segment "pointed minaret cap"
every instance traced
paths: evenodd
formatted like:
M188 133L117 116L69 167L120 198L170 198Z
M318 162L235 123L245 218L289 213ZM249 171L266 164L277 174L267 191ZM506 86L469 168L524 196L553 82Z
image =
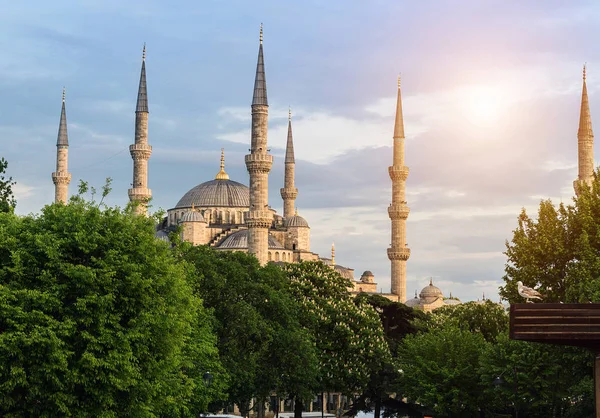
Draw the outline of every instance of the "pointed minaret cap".
M398 83L397 104L395 121L394 134L394 138L405 138L404 131L403 114L402 110L401 87L401 82L400 75L398 75Z
M220 170L217 174L215 178L217 180L229 180L229 175L225 172L224 167L225 166L224 159L224 147L223 149L222 147L221 152Z
M593 138L593 134L591 118L588 95L587 90L586 75L586 66L584 63L583 72L583 80L582 95L579 126L578 133L578 138Z
M142 58L142 63L140 77L138 92L137 103L136 108L136 112L149 112L148 103L147 93L146 76L145 66L146 52L146 46L144 42Z
M260 29L260 41L258 57L257 63L253 96L252 105L261 105L268 106L267 93L265 73L264 64L262 40L263 38L263 34L262 23Z
M288 128L287 141L286 148L285 163L295 163L294 149L293 142L292 128L291 119L291 109L290 107L288 114Z
M62 99L62 106L60 119L58 135L57 140L57 146L69 146L68 139L67 125L66 116L66 109L65 102L66 90L63 86Z
M335 266L335 247L333 242L332 241L331 254L331 262L332 266Z

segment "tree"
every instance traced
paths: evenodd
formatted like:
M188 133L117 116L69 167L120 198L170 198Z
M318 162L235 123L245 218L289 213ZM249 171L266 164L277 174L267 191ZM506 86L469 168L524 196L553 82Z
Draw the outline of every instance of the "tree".
M13 194L12 187L16 184L11 177L6 178L5 175L8 166L8 162L4 158L0 158L0 213L4 213L13 212L16 206L16 201Z
M383 328L385 338L392 357L383 357L379 363L373 363L373 367L370 373L369 381L365 389L354 403L351 410L350 415L359 411L374 411L374 418L379 418L383 406L388 415L394 412L403 415L410 412L411 406L405 404L401 399L390 399L389 394L397 388L402 375L397 359L398 348L406 335L413 334L422 329L416 323L424 323L425 315L422 311L411 308L402 303L392 301L380 295L361 293L356 297L356 301L364 300L375 309L379 315ZM417 317L421 322L416 322Z
M503 306L486 299L483 303L475 302L469 302L458 305L450 305L441 307L433 311L431 316L428 318L430 326L443 326L450 324L463 330L481 334L487 342L495 342L498 335L502 334L508 331L509 323L509 317Z
M312 335L299 324L299 306L290 293L289 282L280 268L274 265L260 266L255 257L239 252L217 252L206 246L193 247L187 243L179 243L177 247L184 258L194 265L194 271L191 275L194 291L203 299L205 306L214 312L219 351L222 362L230 376L230 384L228 401L236 403L240 408L243 415L247 415L251 398L265 399L274 389L280 394L286 393L301 396L312 395L316 378L316 357Z
M447 323L430 331L406 336L403 340L399 351L400 365L404 372L398 392L405 394L409 399L432 408L440 416L474 416L484 404L481 394L484 389L477 370L481 355L488 343L484 339L482 335L458 328L451 323Z
M291 284L291 290L294 297L301 305L301 324L311 332L315 341L319 365L319 375L317 386L320 391L337 391L349 394L362 391L368 385L371 374L378 364L392 361L378 314L368 302L362 298L354 300L348 291L351 283L330 267L320 262L302 262L285 265L284 269ZM301 400L297 398L295 413L297 418L301 412Z
M0 394L0 410L3 416L132 416L141 417L190 415L203 408L214 392L221 386L218 380L210 390L204 387L201 373L218 365L218 357L208 315L185 281L185 264L178 261L165 243L154 238L153 222L145 217L124 215L118 208L101 209L75 196L68 205L56 204L46 206L38 216L18 217L10 213L0 214Z

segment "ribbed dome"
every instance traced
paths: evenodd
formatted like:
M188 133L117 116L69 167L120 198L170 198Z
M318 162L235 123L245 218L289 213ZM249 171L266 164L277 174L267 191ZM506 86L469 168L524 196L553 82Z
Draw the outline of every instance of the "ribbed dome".
M225 238L216 248L231 249L248 249L248 230L241 230L233 233ZM275 249L284 250L285 248L274 237L269 234L268 239L268 245L269 249Z
M429 304L435 302L439 298L443 298L442 291L437 287L432 284L432 281L430 281L430 284L421 290L419 296L425 303Z
M205 182L191 189L180 199L175 208L184 208L193 206L200 207L249 207L249 188L242 184L232 180L217 179Z
M420 304L420 300L416 295L415 297L406 301L405 304L407 306L412 307L414 308L419 306Z
M462 303L459 300L455 299L447 299L443 302L447 305L459 305Z
M309 225L307 221L302 217L298 215L295 215L285 219L284 224L285 227L309 227Z
M339 273L342 277L349 279L354 280L354 275L352 270L336 264L334 267L334 270Z
M374 276L372 272L370 271L365 271L361 276L360 280L363 282L368 283L373 283L374 280Z
M179 221L179 223L190 222L206 222L203 216L198 212L194 210L186 212L182 215L182 216Z

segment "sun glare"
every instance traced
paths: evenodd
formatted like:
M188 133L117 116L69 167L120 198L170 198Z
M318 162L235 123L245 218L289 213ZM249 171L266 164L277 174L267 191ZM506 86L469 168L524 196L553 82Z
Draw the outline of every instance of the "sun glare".
M465 90L465 94L464 101L466 117L470 123L479 125L492 123L498 121L506 105L505 94L498 88L491 86L473 86Z

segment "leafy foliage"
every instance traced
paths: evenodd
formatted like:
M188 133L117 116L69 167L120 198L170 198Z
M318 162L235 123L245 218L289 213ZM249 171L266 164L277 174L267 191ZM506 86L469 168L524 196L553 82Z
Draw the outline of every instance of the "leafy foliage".
M4 158L0 158L0 213L12 213L16 206L16 201L13 194L12 187L16 184L11 177L6 178L5 175L8 166L8 162Z
M214 338L199 300L195 298L186 282L185 264L177 261L166 244L154 238L154 225L146 218L129 216L114 208L103 210L74 196L69 205L52 205L45 207L39 216L18 217L11 214L0 214L0 375L0 410L3 416L136 416L187 415L206 406L209 397L201 379L201 372L219 363Z

